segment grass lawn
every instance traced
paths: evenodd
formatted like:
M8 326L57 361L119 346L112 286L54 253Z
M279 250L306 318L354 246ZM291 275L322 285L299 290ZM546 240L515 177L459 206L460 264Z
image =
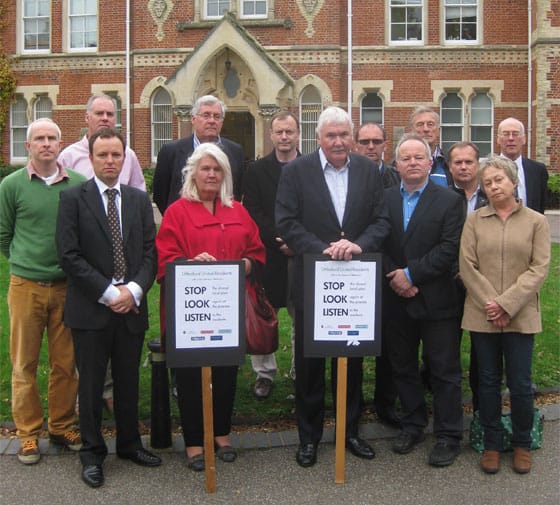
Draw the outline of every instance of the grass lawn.
M292 418L294 411L293 386L289 375L291 359L290 323L286 310L281 310L280 315L280 347L276 354L279 369L271 397L265 401L255 401L252 391L254 378L248 357L239 371L234 415L238 422L273 422ZM552 244L552 259L549 276L541 292L543 316L543 333L537 336L535 342L533 369L534 381L539 389L560 385L560 356L559 333L560 314L558 301L560 297L560 244ZM9 357L9 325L6 295L8 284L8 266L5 258L0 257L0 423L11 422L10 400L11 396L10 379L11 369ZM139 408L140 418L148 420L150 416L150 388L151 380L150 367L141 367L140 401ZM146 335L146 342L154 338L159 338L159 288L156 284L149 293L150 315L150 328ZM364 360L364 393L366 404L373 400L373 391L375 364L373 356ZM48 365L45 346L44 344L38 373L40 388L44 405L46 406L46 386L48 371ZM465 398L470 396L467 378L470 343L467 334L463 339L461 356L464 373L463 388ZM174 420L179 419L175 403L172 401L172 415ZM144 365L148 353L146 348L141 361Z

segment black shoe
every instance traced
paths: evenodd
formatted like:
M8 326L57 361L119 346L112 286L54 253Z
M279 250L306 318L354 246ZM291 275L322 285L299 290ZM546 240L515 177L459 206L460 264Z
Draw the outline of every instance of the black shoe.
M201 453L191 457L187 457L187 467L191 469L196 472L200 472L205 470L205 462L204 455L205 454Z
M118 454L119 457L123 459L127 459L139 465L153 467L161 465L162 461L160 457L150 452L143 448L140 448L131 453L127 454Z
M297 451L296 456L296 460L299 465L303 467L311 467L316 463L317 459L317 445L312 443L308 443L300 445Z
M350 437L346 439L346 446L354 456L365 459L372 459L375 457L375 453L372 447L364 440L358 437Z
M222 461L228 463L234 462L237 458L237 454L235 450L231 446L227 445L228 446L216 447L216 456Z
M397 428L401 428L401 422L400 418L395 409L393 405L389 407L376 407L376 414L380 422L392 427Z
M410 452L417 444L424 440L425 436L423 432L420 432L416 434L404 431L401 431L397 437L394 441L392 447L393 452L400 454L406 454Z
M84 465L82 469L82 480L89 486L93 488L100 487L104 482L104 477L102 467L101 465Z
M259 378L256 382L254 388L254 395L258 400L262 400L267 399L270 395L272 389L273 381L267 378Z
M452 464L460 453L460 445L456 443L450 443L449 441L441 439L437 441L430 454L429 459L429 464L438 467L444 467Z

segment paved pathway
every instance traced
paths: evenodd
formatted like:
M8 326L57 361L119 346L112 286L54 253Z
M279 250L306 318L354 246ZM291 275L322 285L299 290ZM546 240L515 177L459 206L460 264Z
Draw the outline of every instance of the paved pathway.
M239 449L239 458L234 464L216 463L217 492L206 495L204 475L192 472L186 467L182 443L175 437L173 449L156 452L162 455L163 465L155 469L142 468L114 456L114 440L109 441L111 452L104 465L106 484L98 489L90 489L80 480L80 463L76 454L51 447L46 439L40 445L44 455L37 465L25 467L16 460L18 441L0 441L0 473L2 480L0 487L0 504L43 504L159 504L197 503L244 505L258 504L391 505L411 504L448 505L480 505L486 503L498 503L512 505L558 505L560 501L559 469L560 465L560 405L552 405L542 408L545 415L544 447L534 453L534 465L531 473L522 477L511 470L511 453L504 455L501 472L493 476L483 474L478 467L479 455L467 447L466 434L462 454L451 467L439 469L428 466L427 459L434 441L431 435L410 454L402 456L390 452L391 439L397 432L376 423L362 425L362 433L374 446L378 456L372 461L360 460L347 453L345 484L334 484L334 448L331 431L326 432L325 440L320 445L317 465L308 469L300 468L295 462L296 432L260 434L244 433L232 440Z

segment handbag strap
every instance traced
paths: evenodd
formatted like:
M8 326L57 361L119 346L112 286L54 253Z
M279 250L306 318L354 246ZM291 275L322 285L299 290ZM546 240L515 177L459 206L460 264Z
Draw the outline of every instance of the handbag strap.
M247 278L250 284L254 286L262 286L263 269L263 265L252 257L246 256L245 258L249 260L251 264L251 270Z

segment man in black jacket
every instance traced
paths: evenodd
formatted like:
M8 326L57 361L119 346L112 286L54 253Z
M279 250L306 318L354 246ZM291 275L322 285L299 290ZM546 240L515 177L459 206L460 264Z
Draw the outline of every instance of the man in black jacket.
M273 116L270 123L270 137L274 148L271 153L250 165L244 178L244 188L243 203L258 226L261 238L266 248L266 263L263 275L263 282L268 299L276 309L287 306L291 317L293 316L293 306L288 300L288 265L293 253L278 234L275 223L275 214L274 210L278 183L283 166L300 155L297 149L299 140L299 122L296 116L287 111L280 111ZM275 354L251 357L252 366L257 376L254 392L257 399L266 399L270 394L277 367ZM293 330L292 332L292 371L293 367Z
M67 295L64 312L64 322L72 331L79 378L79 395L80 399L79 420L83 445L80 451L83 481L91 487L100 487L104 481L102 465L107 453L107 448L101 432L102 412L102 397L107 362L111 359L114 384L114 411L117 431L116 450L118 456L144 466L159 466L162 459L143 448L138 428L138 407L139 365L144 337L148 324L147 292L155 279L156 269L155 228L152 208L149 196L141 190L119 183L119 177L124 158L125 144L121 134L115 128L100 129L89 138L90 159L96 176L81 185L70 188L61 193L57 224L56 240L60 264L68 279Z
M159 151L153 181L153 199L162 215L170 204L179 198L183 182L183 176L182 171L186 164L187 160L200 143L211 142L218 144L225 152L230 163L232 172L234 196L237 200L241 200L242 188L242 179L244 164L244 157L241 145L220 136L225 116L226 108L225 104L217 98L211 95L206 95L199 98L195 103L191 112L193 129L193 134L187 137L179 139L164 145Z
M383 266L385 277L383 296L383 334L386 339L395 381L402 408L401 431L393 444L393 452L405 455L424 439L424 429L427 424L427 412L418 364L418 350L421 341L429 369L433 395L435 445L430 454L429 463L434 466L446 466L452 464L459 453L463 429L462 412L459 317L461 306L455 276L460 237L464 218L463 201L457 194L434 183L429 177L432 163L430 148L426 141L415 135L406 135L399 142L396 149L396 165L401 177L401 185L385 190L385 202L392 230L383 247Z

